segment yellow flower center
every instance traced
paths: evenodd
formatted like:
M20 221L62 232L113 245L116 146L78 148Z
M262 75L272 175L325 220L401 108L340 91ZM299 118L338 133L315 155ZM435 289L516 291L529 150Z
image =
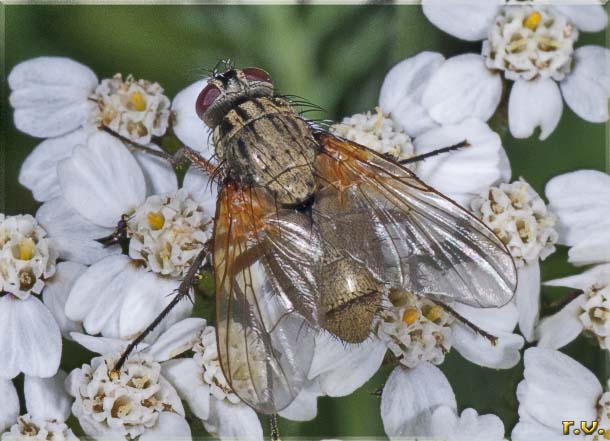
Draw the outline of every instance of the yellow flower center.
M155 212L151 212L147 214L147 219L150 226L153 230L160 230L164 225L165 220L163 215L160 213Z
M32 238L24 238L19 244L19 260L30 260L34 254L35 244Z
M137 91L133 91L129 97L129 102L130 108L136 111L140 112L146 110L146 103L145 99L141 93Z
M426 318L429 320L434 322L440 318L443 312L443 308L439 305L435 305L430 308L430 309L426 314Z
M408 326L416 322L420 317L420 311L416 308L410 308L405 310L403 314L402 321Z
M533 31L537 28L541 20L541 16L540 12L536 11L533 12L527 16L523 22L523 26Z

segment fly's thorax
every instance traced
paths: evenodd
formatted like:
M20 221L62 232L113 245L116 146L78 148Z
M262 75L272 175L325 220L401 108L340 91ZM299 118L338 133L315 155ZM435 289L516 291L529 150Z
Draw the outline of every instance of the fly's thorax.
M266 187L274 196L280 205L298 205L310 199L316 188L312 167L318 148L310 127L286 101L277 98L259 97L238 104L227 113L214 132L214 140L217 156L224 162L228 175L248 185Z

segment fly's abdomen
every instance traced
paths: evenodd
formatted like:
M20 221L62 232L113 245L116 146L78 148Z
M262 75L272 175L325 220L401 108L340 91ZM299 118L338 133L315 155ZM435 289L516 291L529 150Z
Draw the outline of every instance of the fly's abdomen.
M315 190L315 182L312 171L312 166L317 150L317 145L308 126L288 103L278 99L263 98L249 100L238 105L229 111L215 131L216 152L220 159L226 161L230 175L250 185L263 186L273 193L280 205L297 205L309 199Z

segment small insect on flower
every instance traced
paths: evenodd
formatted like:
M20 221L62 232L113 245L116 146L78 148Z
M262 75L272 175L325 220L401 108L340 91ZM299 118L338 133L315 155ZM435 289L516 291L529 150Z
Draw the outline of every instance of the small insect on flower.
M198 115L213 131L213 141L219 166L215 167L192 150L185 149L185 156L212 175L220 184L211 250L215 277L218 351L223 373L235 394L259 412L274 414L291 404L307 378L313 354L313 337L316 330L325 329L343 341L353 343L363 342L371 333L374 320L383 308L382 300L391 290L401 290L439 302L459 302L480 307L498 307L510 301L516 286L516 270L508 249L485 225L455 203L425 184L404 166L351 141L337 137L299 114L297 100L277 95L269 74L258 68L236 69L226 63L220 71L216 69L195 103Z

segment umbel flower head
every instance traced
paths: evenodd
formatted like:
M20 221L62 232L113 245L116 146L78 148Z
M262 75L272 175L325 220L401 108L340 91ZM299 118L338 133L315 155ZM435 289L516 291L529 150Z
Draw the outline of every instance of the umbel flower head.
M15 110L14 117L15 126L20 130L30 135L43 138L64 135L81 127L90 126L107 127L133 141L148 144L153 136L163 135L168 125L170 102L159 85L145 80L135 80L131 75L124 79L119 73L110 79L105 79L99 82L94 72L86 66L67 58L55 57L38 57L23 62L15 66L9 74L8 82L11 89L10 102Z
M536 127L540 127L540 139L546 139L558 125L563 111L563 100L580 117L591 122L604 122L608 120L608 100L610 96L610 49L591 45L574 48L580 32L599 32L607 26L607 15L602 5L529 2L502 5L502 2L483 0L424 0L423 12L434 25L457 37L471 41L483 40L481 54L464 54L443 61L429 71L429 79L418 101L435 122L455 122L475 114L486 120L493 114L501 99L502 87L501 77L513 81L508 104L509 129L514 137L523 138L531 136Z
M103 438L108 435L145 439L157 432L172 433L172 429L184 426L184 408L174 388L162 377L160 364L154 361L151 356L140 353L136 353L127 360L120 370L114 371L114 365L119 357L103 356L94 358L91 362L71 372L66 382L69 392L75 398L72 411L88 434L97 438Z
M6 216L0 213L0 361L0 378L13 378L21 372L31 376L49 377L57 373L61 352L61 331L67 332L75 328L75 324L67 319L63 310L67 294L75 279L83 270L83 266L70 262L55 263L59 255L56 238L49 235L31 215Z
M78 439L66 423L69 416L71 399L63 388L66 375L63 371L59 371L54 377L44 379L26 376L24 383L25 404L28 412L19 416L19 402L16 390L10 381L0 380L0 392L2 392L3 404L0 410L0 440L5 441L21 441L26 440L37 441L77 441Z
M0 291L9 293L23 300L27 299L31 293L40 294L45 283L45 279L50 278L55 272L55 266L58 255L56 250L50 246L46 231L41 227L31 215L6 216L0 213Z

